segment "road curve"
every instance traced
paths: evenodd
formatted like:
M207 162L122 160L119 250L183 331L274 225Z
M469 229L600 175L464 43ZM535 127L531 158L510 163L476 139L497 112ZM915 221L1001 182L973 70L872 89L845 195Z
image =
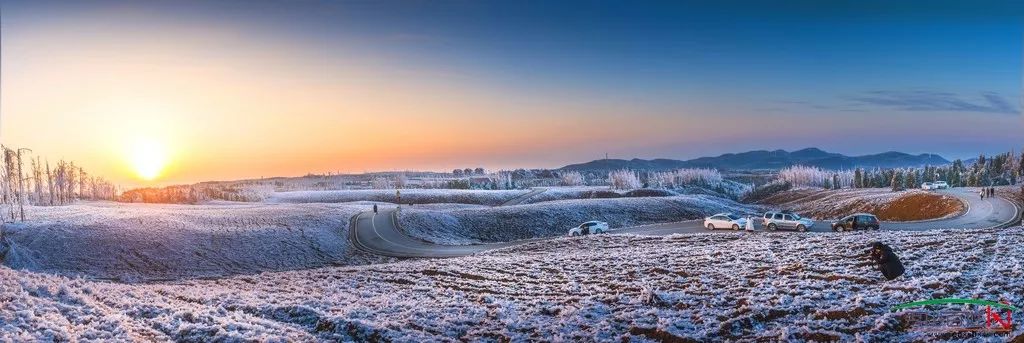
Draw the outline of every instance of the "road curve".
M350 238L357 249L381 255L396 257L444 258L470 255L475 253L545 239L543 238L488 244L466 245L439 245L405 235L400 229L397 223L397 209L382 209L378 214L371 211L361 213L352 218ZM975 193L965 189L951 189L938 192L958 197L967 204L968 212L952 218L912 222L882 222L882 230L897 230L916 231L952 228L986 228L1006 225L1017 218L1020 210L1012 203L1002 198L987 198L983 200ZM681 222L655 224L612 230L611 233L623 233L649 235L666 235L678 233L708 232L702 225L701 219ZM809 231L818 232L832 232L828 221L817 221ZM723 233L732 231L722 230Z
M519 205L536 195L545 192L546 188L539 187L531 189L529 192L512 199L500 205L501 206L506 206Z

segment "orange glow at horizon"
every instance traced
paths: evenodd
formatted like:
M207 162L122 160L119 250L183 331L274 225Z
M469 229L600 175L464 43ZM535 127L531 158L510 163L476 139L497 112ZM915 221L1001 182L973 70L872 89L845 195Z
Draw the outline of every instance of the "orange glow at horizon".
M389 63L380 57L347 51L325 51L269 35L259 42L239 42L234 29L222 27L160 26L128 32L100 21L21 28L14 33L4 28L3 144L30 148L48 160L71 159L94 175L102 176L126 187L278 176L298 176L308 173L395 170L449 170L454 167L479 166L493 168L521 161L564 160L569 156L605 151L603 147L628 145L641 134L648 142L668 141L679 135L681 116L640 121L621 113L644 111L643 106L580 99L581 94L523 94L485 84L485 80L448 71Z

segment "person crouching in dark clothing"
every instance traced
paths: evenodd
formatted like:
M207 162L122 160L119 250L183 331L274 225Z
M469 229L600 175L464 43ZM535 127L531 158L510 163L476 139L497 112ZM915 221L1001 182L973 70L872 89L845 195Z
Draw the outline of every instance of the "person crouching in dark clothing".
M887 280L892 280L902 275L905 271L903 266L898 257L894 253L890 247L880 242L874 242L872 245L871 256L874 261L879 267L880 271Z

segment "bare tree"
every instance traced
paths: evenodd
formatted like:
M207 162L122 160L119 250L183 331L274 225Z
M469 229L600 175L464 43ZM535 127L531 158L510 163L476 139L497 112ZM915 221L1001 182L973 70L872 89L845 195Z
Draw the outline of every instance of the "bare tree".
M16 154L17 158L18 187L19 189L17 197L20 215L20 220L25 221L24 203L26 198L25 189L25 178L23 174L23 165L22 152L27 151L31 152L31 150L24 148L18 149Z
M47 159L46 164L47 181L48 187L48 200L50 205L55 205L55 193L54 176L51 170L48 160Z
M78 181L79 179L79 186L78 184L79 192L79 198L85 198L87 194L85 190L87 181L87 175L83 168L79 166L78 170L79 176Z

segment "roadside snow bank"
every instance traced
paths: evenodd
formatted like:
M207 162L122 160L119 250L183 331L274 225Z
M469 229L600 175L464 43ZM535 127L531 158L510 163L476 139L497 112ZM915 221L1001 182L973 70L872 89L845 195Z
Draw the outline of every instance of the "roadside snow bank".
M204 277L321 267L329 265L348 265L380 260L355 251L349 244L347 233L350 216L369 208L365 206L327 204L281 205L176 205L154 204L87 203L69 206L32 208L34 217L29 223L4 224L5 240L11 245L2 264L13 268L44 272L128 280L170 279L184 277Z
M478 205L496 206L529 192L528 190L462 190L440 189L401 189L401 203L406 204L454 203ZM302 191L280 192L272 194L265 202L270 203L340 203L362 201L397 203L396 190L331 190L327 191Z
M403 207L398 223L406 233L412 236L436 243L454 245L487 242L501 242L533 238L565 235L571 227L590 220L599 220L608 222L611 228L694 219L718 212L753 212L750 208L730 200L717 197L696 195L649 198L621 198L549 201L535 204L489 208L434 211Z
M162 341L390 341L403 342L456 341L847 341L884 342L981 340L1008 341L1024 332L1019 323L1009 336L933 333L917 330L909 321L909 311L892 311L892 306L918 300L945 297L1003 300L1020 307L1024 299L1024 228L1001 230L954 230L919 232L875 232L840 234L794 233L709 233L657 237L606 235L536 242L475 256L440 260L414 260L388 264L269 273L212 280L192 280L173 283L127 284L92 281L0 268L0 341L64 341L87 340ZM884 281L877 270L863 258L869 241L890 243L906 265L906 275L893 281ZM920 309L937 315L944 307Z

